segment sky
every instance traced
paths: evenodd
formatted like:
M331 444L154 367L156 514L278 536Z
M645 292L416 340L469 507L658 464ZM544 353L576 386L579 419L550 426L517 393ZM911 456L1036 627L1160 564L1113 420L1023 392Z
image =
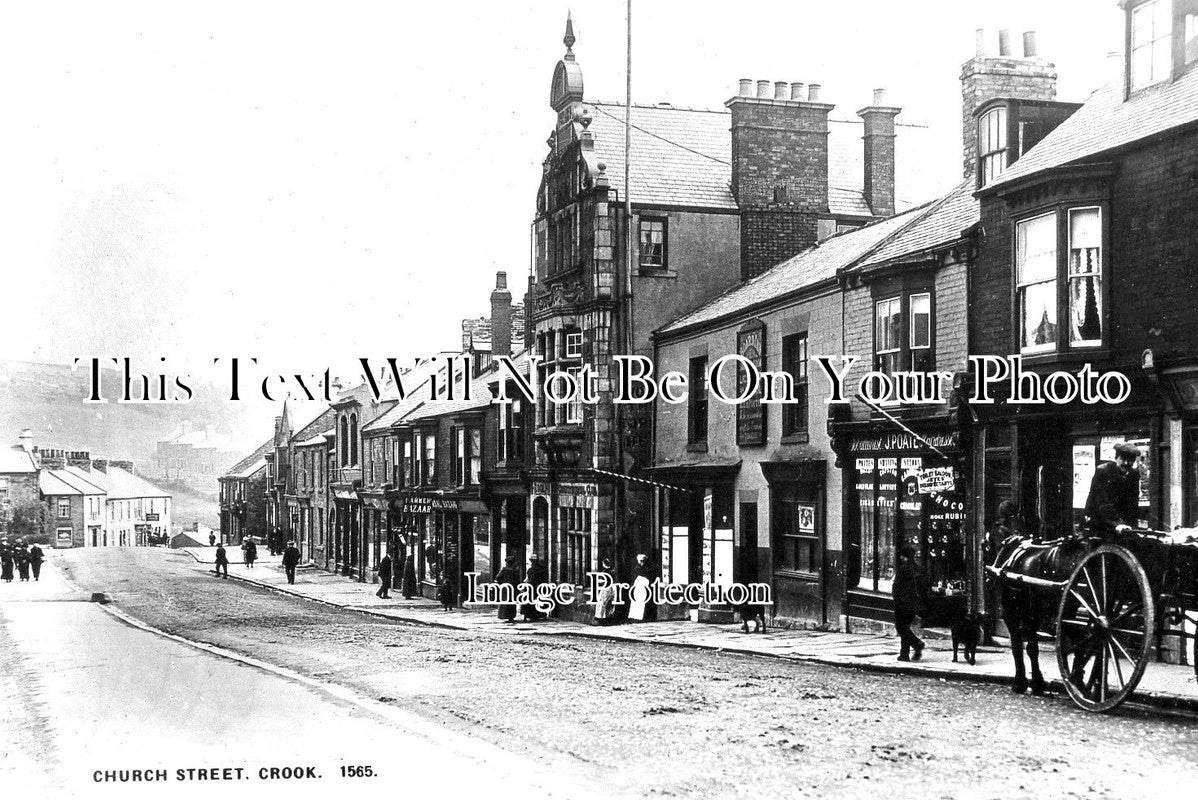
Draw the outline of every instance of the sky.
M214 357L257 357L279 373L343 372L361 356L407 358L456 346L462 317L486 315L496 270L506 270L518 300L529 268L529 228L553 115L547 100L568 7L573 16L587 99L623 101L626 5L618 0L304 3L131 3L10 3L0 26L2 203L0 358L68 363L76 357L127 355L140 360L167 358L165 370L200 375ZM720 109L743 77L820 83L835 117L850 118L882 86L906 123L923 126L944 156L927 166L946 191L960 178L960 67L975 51L975 28L986 27L991 48L1005 26L1017 48L1023 30L1037 30L1040 54L1058 65L1060 100L1082 100L1113 72L1107 53L1122 46L1122 18L1115 0L1043 0L826 3L764 0L633 0L633 94L636 102Z

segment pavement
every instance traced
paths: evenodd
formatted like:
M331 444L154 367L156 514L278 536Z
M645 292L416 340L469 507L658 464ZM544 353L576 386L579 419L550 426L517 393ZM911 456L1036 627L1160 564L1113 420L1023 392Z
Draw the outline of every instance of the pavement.
M230 564L229 577L320 603L407 622L464 631L484 631L496 634L577 637L718 651L898 674L927 676L939 679L1006 684L1013 681L1013 666L1009 650L997 647L978 647L975 665L952 661L951 641L925 636L926 647L921 662L896 662L898 642L896 637L828 631L771 628L761 634L743 634L739 626L672 621L599 626L555 619L509 624L499 620L494 605L445 611L438 602L419 597L407 600L393 593L389 600L376 597L377 584L363 583L310 566L299 567L295 584L288 584L278 556L262 555L251 569L238 562ZM1193 666L1151 663L1130 700L1158 707L1198 711L1198 683ZM1050 642L1042 642L1040 650L1041 666L1052 690L1064 692L1057 675L1055 650ZM197 561L197 570L214 569L215 547L182 548Z

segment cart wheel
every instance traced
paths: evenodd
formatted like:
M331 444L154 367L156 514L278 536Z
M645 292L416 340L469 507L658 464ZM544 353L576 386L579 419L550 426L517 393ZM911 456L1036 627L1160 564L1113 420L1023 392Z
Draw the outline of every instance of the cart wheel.
M1057 659L1062 680L1069 695L1080 708L1096 712L1109 711L1124 702L1137 685L1151 656L1155 607L1146 573L1134 556L1122 546L1100 545L1087 554L1073 571L1062 594L1058 609Z

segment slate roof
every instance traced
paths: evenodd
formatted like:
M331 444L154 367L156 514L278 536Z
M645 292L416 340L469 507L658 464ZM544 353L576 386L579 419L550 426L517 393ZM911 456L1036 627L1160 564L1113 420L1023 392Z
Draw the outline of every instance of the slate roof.
M926 213L882 243L854 267L865 268L925 253L951 244L962 238L962 233L980 220L980 203L974 196L974 180L970 178L960 184L942 199L932 204Z
M171 497L170 493L123 469L109 465L106 472L95 470L86 473L77 467L67 466L65 470L103 489L110 499L127 499L157 497Z
M1172 84L1164 84L1137 92L1125 101L1123 97L1123 79L1116 80L1099 89L1072 115L1051 132L983 191L988 191L1041 171L1071 164L1136 142L1186 124L1198 122L1198 70L1192 70Z
M772 300L835 276L839 269L851 265L883 241L920 217L932 204L926 204L917 208L829 238L721 295L694 311L659 329L659 333L670 333L737 314L760 303Z
M266 462L264 458L260 458L255 461L247 465L235 472L230 474L229 477L241 479L250 477L266 467Z
M0 474L25 473L32 473L37 472L37 468L31 456L19 444L8 448L0 448Z
M251 453L226 470L225 474L221 477L237 477L247 467L256 461L261 459L273 449L274 443L273 435Z
M62 478L55 474L58 470L44 470L39 473L38 479L40 492L45 495L79 495L84 493L81 490L63 480Z
M735 210L737 206L731 191L731 113L726 110L705 110L666 106L632 105L632 178L630 192L634 203ZM851 120L829 119L829 210L834 214L872 216L863 194L863 123ZM900 210L911 206L910 198L926 199L937 192L927 181L926 171L920 167L927 162L929 138L920 134L920 129L900 124L896 150L896 204ZM595 102L586 104L593 110L591 126L597 160L603 162L612 187L623 189L624 107L622 103Z
M56 478L74 488L78 493L86 495L104 494L105 490L94 481L87 480L84 476L91 475L90 471L79 468L74 471L64 468L49 470Z

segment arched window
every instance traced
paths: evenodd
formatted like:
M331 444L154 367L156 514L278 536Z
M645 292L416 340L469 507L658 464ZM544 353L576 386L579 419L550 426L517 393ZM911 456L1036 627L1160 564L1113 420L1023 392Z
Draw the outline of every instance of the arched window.
M340 434L341 445L340 448L340 464L343 468L348 465L349 451L349 437L348 420L344 415L341 419Z
M356 466L359 464L358 443L358 431L356 415L351 415L350 420L350 442L351 466Z

